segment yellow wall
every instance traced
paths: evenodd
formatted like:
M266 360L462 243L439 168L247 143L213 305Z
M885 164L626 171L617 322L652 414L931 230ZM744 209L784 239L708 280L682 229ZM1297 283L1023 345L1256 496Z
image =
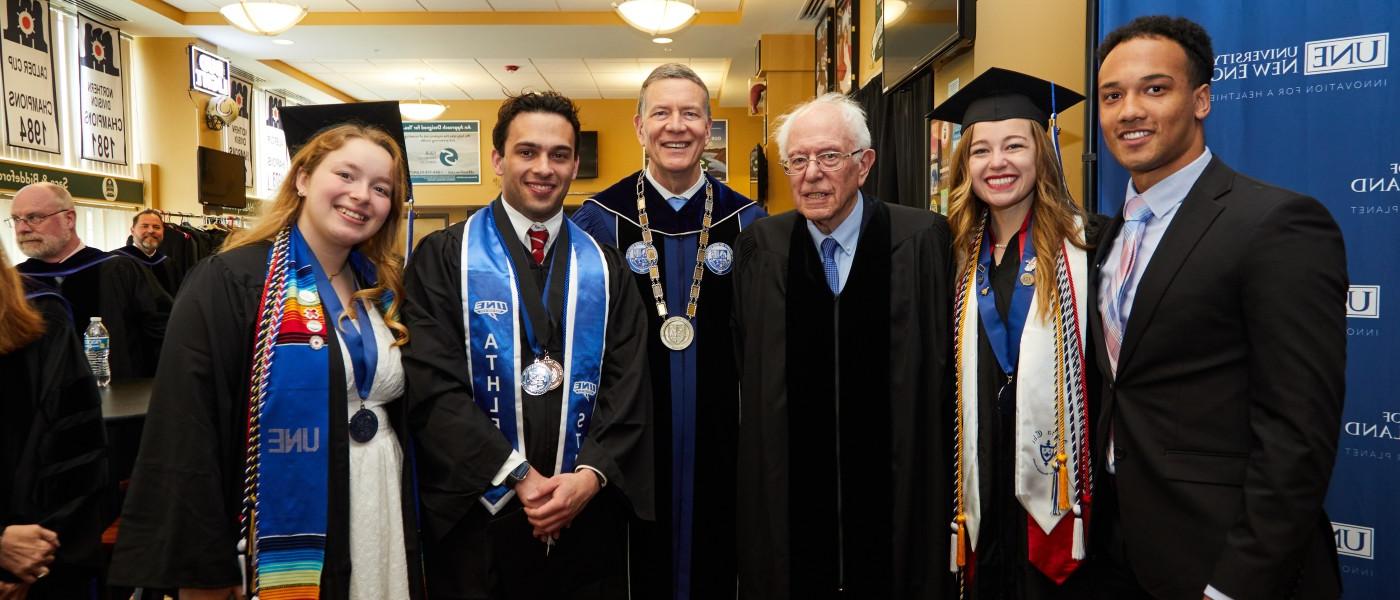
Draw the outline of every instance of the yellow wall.
M189 90L189 63L187 46L198 41L193 38L166 38L140 37L133 40L132 53L135 71L132 94L143 123L137 132L136 142L140 144L142 160L155 165L153 182L148 180L152 208L196 214L203 212L198 200L197 161L197 146L219 148L220 134L205 128L203 115L209 96Z
M776 130L778 117L786 113L799 104L812 98L815 90L815 35L763 35L760 73L765 79L767 87L765 104L769 122L769 136ZM790 185L787 176L783 173L777 143L765 145L765 152L768 163L767 211L771 214L786 212L794 207Z
M948 98L948 83L956 78L962 86L990 67L1000 67L1020 71L1053 81L1081 93L1085 93L1085 52L1086 2L1045 2L1037 0L979 0L976 4L977 33L973 49L935 70L935 106ZM1061 149L1070 193L1082 203L1083 177L1082 167L1084 114L1084 103L1066 111L1059 120Z
M581 129L598 131L599 175L596 179L582 179L574 181L566 201L566 205L577 205L593 194L609 187L625 176L642 168L642 150L636 138L633 120L636 110L636 100L576 100L580 108ZM430 207L482 206L491 201L499 192L499 181L491 165L491 131L496 124L500 101L447 101L449 107L440 120L479 120L481 124L481 151L482 185L419 185L414 188L416 204L426 210ZM712 108L714 119L728 119L729 135L729 186L742 193L749 194L747 153L762 139L762 118L748 116L745 108L720 108L715 104Z

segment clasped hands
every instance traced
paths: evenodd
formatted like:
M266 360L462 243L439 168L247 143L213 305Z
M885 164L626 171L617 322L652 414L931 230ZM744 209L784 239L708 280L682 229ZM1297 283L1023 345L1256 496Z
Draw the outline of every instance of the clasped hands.
M25 597L30 584L47 575L60 544L57 533L36 524L14 525L5 527L0 537L0 568L20 579L22 583L0 583L0 600Z
M543 542L548 543L557 538L561 529L570 525L575 517L598 492L601 487L596 476L587 470L571 473L563 473L547 478L531 467L524 479L517 483L514 488L523 505L528 521L534 527L533 536Z

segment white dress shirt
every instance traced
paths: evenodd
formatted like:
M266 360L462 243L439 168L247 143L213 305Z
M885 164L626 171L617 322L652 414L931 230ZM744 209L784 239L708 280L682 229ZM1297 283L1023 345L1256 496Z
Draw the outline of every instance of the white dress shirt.
M699 176L694 184L688 189L681 193L674 192L659 183L653 176L649 168L643 170L645 179L665 198L667 202L675 211L679 212L689 200L692 197L703 188L707 180L703 172Z

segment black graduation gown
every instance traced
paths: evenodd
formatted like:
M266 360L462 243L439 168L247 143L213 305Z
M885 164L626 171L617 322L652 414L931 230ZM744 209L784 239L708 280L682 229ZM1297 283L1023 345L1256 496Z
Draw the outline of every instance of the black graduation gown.
M947 549L951 478L949 406L951 367L949 231L945 220L936 213L887 204L866 196L861 233L849 277L838 301L829 291L807 223L795 211L762 220L739 236L735 284L735 334L742 374L742 419L739 434L738 544L741 597L758 599L817 598L942 598L949 587Z
M115 586L164 588L233 586L241 583L236 550L244 480L248 387L257 312L266 274L267 242L222 253L202 262L188 275L187 286L172 314L170 333L153 389L140 449L125 501L109 579ZM320 597L338 600L349 598L349 445L346 388L345 373L335 328L328 328L330 432L327 536ZM411 469L406 459L402 481L404 530L412 597L422 598ZM386 406L402 446L408 448L401 401Z
M50 574L31 586L28 597L33 600L85 598L101 566L102 499L107 479L106 441L99 396L66 307L57 297L39 296L30 301L43 314L45 330L41 338L22 348L0 357L0 380L4 387L0 411L0 526L38 524L58 534L60 546ZM0 570L0 580L17 581L13 574Z
M113 378L148 377L154 375L172 300L144 267L124 255L117 256L86 246L66 260L53 265L37 259L28 259L15 267L22 273L58 289L71 305L76 329L80 337L88 325L90 317L100 316L110 335L109 364Z
M518 499L513 499L494 516L478 500L511 453L510 445L488 417L474 404L469 377L461 296L461 250L465 221L426 236L416 249L406 273L404 318L411 338L404 352L410 426L418 443L418 462L429 589L432 598L626 597L626 524L630 518L653 519L651 416L645 338L647 332L641 297L626 278L614 276L627 268L617 252L603 248L610 274L609 306L602 376L593 415L577 464L597 467L608 482L563 532L547 558L544 545L534 539ZM553 475L563 388L524 401L525 451L533 467L545 476ZM515 268L543 283L546 273L533 267L498 201L491 206L506 243L519 250ZM553 257L567 240L561 234L549 251ZM550 354L562 359L562 334Z
M633 590L646 598L703 598L733 597L735 585L734 473L737 461L738 379L730 327L733 271L731 264L704 273L695 319L695 341L682 352L671 351L660 342L659 331L662 320L654 310L648 310L648 345L651 373L657 489L657 521L631 524ZM648 180L643 179L647 208L670 317L686 313L704 211L705 189L698 190L677 212ZM637 171L585 202L571 218L601 242L624 251L642 239L636 203ZM709 243L733 248L741 230L766 214L760 206L706 174L714 193ZM645 301L653 299L649 274L629 271Z
M148 256L140 249L133 245L129 244L111 252L120 253L132 258L148 269L157 282L166 293L173 298L178 290L179 284L172 259L158 249L154 255Z
M1069 600L1089 597L1091 592L1085 566L1081 565L1063 584L1057 585L1029 562L1027 532L1029 516L1015 495L1014 463L1016 379L1001 389L1007 381L983 324L979 324L978 379L979 400L977 461L980 473L980 495L983 505L978 544L973 555L968 597L975 600ZM1009 239L1001 264L993 264L988 273L997 310L1005 323L1020 266L1019 235ZM1086 263L1092 261L1093 248L1104 219L1096 215L1089 219L1086 233L1091 245L1085 256ZM1096 296L1098 279L1094 269L1086 267L1090 297ZM1085 361L1086 381L1097 381L1097 364L1091 359ZM1099 392L1091 384L1085 391L1090 415ZM1085 348L1094 348L1092 338L1086 338ZM1097 310L1096 304L1091 301L1090 310ZM1091 418L1089 439L1093 439ZM1033 302L1029 310L1037 310Z

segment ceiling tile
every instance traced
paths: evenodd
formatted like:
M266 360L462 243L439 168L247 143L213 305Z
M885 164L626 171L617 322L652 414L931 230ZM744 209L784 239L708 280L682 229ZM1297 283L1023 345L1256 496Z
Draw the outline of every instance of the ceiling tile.
M333 72L330 68L315 61L287 61L288 64L294 68L308 74L314 75Z
M543 74L548 75L559 73L588 73L587 67L581 58L572 58L570 59L532 59L531 61L539 72Z
M594 73L616 73L620 72L629 73L636 73L639 69L636 59L598 59L584 58L585 62L589 69Z
M419 4L431 11L448 12L491 11L491 5L485 0L418 0Z
M624 88L631 89L634 95L640 88L640 86L646 75L637 72L627 73L595 73L593 77L597 85L601 87Z
M167 3L185 12L213 12L218 10L219 5L210 0L169 0Z
M477 62L493 77L498 77L526 74L538 76L538 72L528 58L513 58L511 59L478 59ZM506 66L513 65L519 68L514 73L508 72Z
M579 74L556 74L552 75L546 74L542 76L552 85L558 87L592 87L596 84L594 77L586 72Z
M559 7L554 0L495 0L493 4L498 12L515 11L558 11Z
M621 0L557 0L558 7L564 11L593 11L604 12L613 10L611 4L615 1Z
M366 12L424 12L426 9L414 0L348 0L361 11Z
M697 8L703 12L707 11L720 12L730 12L739 11L741 4L741 0L694 0Z
M344 0L299 0L295 3L304 6L311 11L318 12L356 12L356 7Z

